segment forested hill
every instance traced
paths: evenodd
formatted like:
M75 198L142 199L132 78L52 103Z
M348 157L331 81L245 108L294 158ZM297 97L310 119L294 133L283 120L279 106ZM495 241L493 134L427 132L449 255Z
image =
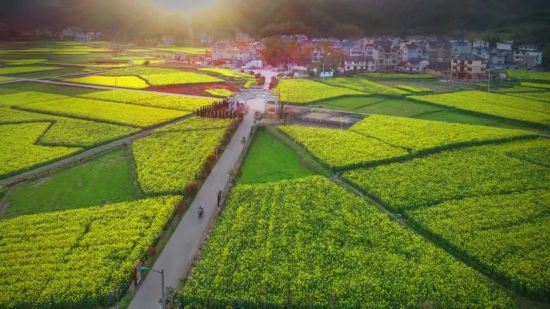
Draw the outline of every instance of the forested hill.
M185 28L190 24L194 31L204 30L217 34L245 31L257 36L266 36L274 34L303 33L318 36L337 36L391 34L405 35L410 34L444 34L461 32L479 32L493 30L533 37L539 44L548 38L550 26L550 1L544 0L162 0L176 2L211 2L211 6L202 11L186 14L195 20L188 24L180 11L156 9L154 3L161 0L2 0L0 4L0 23L4 23L3 27L18 30L45 26L56 28L74 25L127 37L159 34L163 33L178 35L189 33Z

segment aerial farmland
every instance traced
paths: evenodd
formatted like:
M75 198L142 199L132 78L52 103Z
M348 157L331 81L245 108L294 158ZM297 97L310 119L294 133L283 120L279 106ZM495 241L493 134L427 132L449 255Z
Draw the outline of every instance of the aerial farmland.
M138 20L117 11L128 24L117 24L126 31L105 31L110 16L87 22L98 30L83 31L77 27L27 32L14 38L0 26L0 285L0 308L465 308L547 308L550 304L550 75L544 61L513 62L508 68L464 54L449 56L446 70L431 69L441 38L358 35L351 25L308 37L280 28L310 29L287 22L265 28L262 33L227 30L206 35L228 20L202 13L217 6L210 1L136 1L136 7L151 9ZM168 35L134 27L153 11L171 21L174 16L202 16L208 27L190 18L205 31L187 28L184 32L156 21ZM535 55L538 49L510 43L514 61ZM463 46L464 38L445 38L452 51ZM95 11L95 5L79 0L73 8ZM480 37L470 42L472 54L485 45ZM393 68L385 57L394 52L400 60ZM501 39L493 50L505 53L507 41ZM424 47L418 59L406 55ZM259 8L275 10L276 5L259 4ZM51 8L34 3L54 17ZM17 4L7 10L18 17ZM484 68L475 74L476 60ZM350 33L340 40L342 28ZM461 64L475 69L457 70ZM244 27L235 21L230 27Z

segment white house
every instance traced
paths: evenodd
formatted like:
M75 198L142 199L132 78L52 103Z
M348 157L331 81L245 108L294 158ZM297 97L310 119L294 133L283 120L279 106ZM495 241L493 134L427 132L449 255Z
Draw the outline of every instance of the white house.
M429 64L429 61L426 60L421 58L413 58L407 60L400 63L399 67L399 71L403 72L412 73L419 73L424 72L424 71Z
M526 68L530 68L542 64L542 52L538 50L536 46L530 45L523 45L513 52L513 62L520 67Z
M418 58L425 59L427 55L425 54L424 50L420 45L415 42L411 42L409 43L402 43L400 47L400 61L402 62L406 62L410 59L416 59Z
M496 44L496 48L497 50L508 51L512 51L513 41L506 41L502 42L497 42Z
M488 49L489 47L489 42L481 40L477 40L473 42L473 48L484 49Z
M377 70L376 60L371 57L365 56L364 55L360 56L353 56L349 55L344 61L344 72L372 72Z

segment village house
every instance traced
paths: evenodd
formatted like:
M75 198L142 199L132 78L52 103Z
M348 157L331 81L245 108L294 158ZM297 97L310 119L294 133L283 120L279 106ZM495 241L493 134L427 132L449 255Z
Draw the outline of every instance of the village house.
M372 72L376 71L377 66L376 65L376 60L371 57L363 55L353 56L350 55L345 59L344 64L344 70L346 73L351 72L355 73L360 72Z
M451 41L451 46L452 56L472 54L472 46L471 42L463 40L458 40L454 41Z
M252 61L258 60L260 58L258 49L255 44L237 43L230 43L226 41L222 41L215 43L212 47L212 61L218 64L233 64L237 66L243 66L247 64Z
M542 63L542 52L538 50L536 46L532 45L522 45L517 48L513 53L513 60L514 64L521 68L532 68L537 66Z
M426 59L427 57L424 50L420 45L415 42L411 42L409 43L401 43L400 50L399 49L400 57L400 61L404 63L411 59Z
M460 55L453 57L451 62L450 75L452 78L464 80L480 80L486 77L486 64L483 59L472 55Z
M390 40L378 40L380 41L375 41L375 45L377 49L378 54L377 65L377 71L381 71L388 72L396 71L399 63L399 47Z
M421 58L412 58L405 61L402 61L399 65L398 70L402 72L411 73L420 73L424 72L425 68L429 65L429 61L426 60Z
M430 63L440 62L441 63L449 63L452 57L451 50L451 45L449 41L444 39L435 39L437 40L428 41L427 46L428 59L430 60Z

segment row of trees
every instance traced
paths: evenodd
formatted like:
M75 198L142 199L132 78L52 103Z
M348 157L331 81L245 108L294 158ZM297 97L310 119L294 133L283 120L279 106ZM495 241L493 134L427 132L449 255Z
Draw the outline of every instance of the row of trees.
M312 44L302 44L295 41L283 40L276 37L271 37L264 40L264 47L262 51L262 58L270 65L286 65L290 64L305 65L309 65L312 60L314 48ZM330 43L320 45L322 51L321 55L323 55L319 62L327 67L336 67L337 65L342 63L346 55L341 50L333 48Z

